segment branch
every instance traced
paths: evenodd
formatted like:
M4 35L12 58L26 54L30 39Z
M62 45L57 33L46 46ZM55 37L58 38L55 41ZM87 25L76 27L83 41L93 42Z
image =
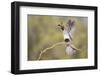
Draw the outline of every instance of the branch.
M39 55L38 59L36 60L40 60L43 53L44 53L48 50L53 48L58 45L63 44L67 44L64 42L60 42L58 43L57 43L53 45L52 46L47 48L42 51L41 52Z

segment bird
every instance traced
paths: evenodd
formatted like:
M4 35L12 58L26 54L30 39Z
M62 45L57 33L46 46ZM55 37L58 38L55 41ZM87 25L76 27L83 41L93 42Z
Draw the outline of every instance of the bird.
M67 54L67 55L71 56L75 55L77 50L80 50L78 49L74 46L72 42L73 40L73 35L75 28L75 21L70 19L69 19L65 27L62 22L59 24L58 25L63 32L64 41L66 42L66 50L65 50Z

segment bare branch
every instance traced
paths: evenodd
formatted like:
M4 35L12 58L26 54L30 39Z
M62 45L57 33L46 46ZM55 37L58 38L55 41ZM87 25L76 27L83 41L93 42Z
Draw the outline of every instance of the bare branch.
M58 45L63 44L67 44L64 42L60 42L58 43L57 43L53 45L52 46L47 48L42 51L41 52L39 55L38 59L36 60L40 60L43 54L44 53L50 49L51 49Z

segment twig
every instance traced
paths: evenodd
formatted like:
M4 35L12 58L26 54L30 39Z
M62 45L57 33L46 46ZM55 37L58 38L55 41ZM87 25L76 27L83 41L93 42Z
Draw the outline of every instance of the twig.
M38 60L40 60L43 53L44 53L48 50L53 48L58 45L63 44L67 44L64 42L61 42L57 43L53 45L52 46L47 48L42 51L41 52L39 55Z

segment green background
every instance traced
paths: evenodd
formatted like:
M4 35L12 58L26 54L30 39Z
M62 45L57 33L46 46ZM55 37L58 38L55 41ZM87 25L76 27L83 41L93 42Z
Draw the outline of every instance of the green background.
M65 44L61 44L56 46L53 48L48 50L44 53L42 55L40 60L47 60L64 59L72 59L87 58L88 52L87 47L88 49L87 36L88 32L87 28L88 30L88 18L86 17L82 17L66 16L52 16L36 15L30 15L26 16L28 17L28 60L38 60L38 58L41 52L42 51L47 48L48 48L57 43L62 42L64 41L63 34L62 30L56 25L60 24L62 21L65 27L69 19L74 20L75 20L75 29L73 37L73 43L79 50L75 56L71 57L67 55L65 51L66 49L66 48Z

